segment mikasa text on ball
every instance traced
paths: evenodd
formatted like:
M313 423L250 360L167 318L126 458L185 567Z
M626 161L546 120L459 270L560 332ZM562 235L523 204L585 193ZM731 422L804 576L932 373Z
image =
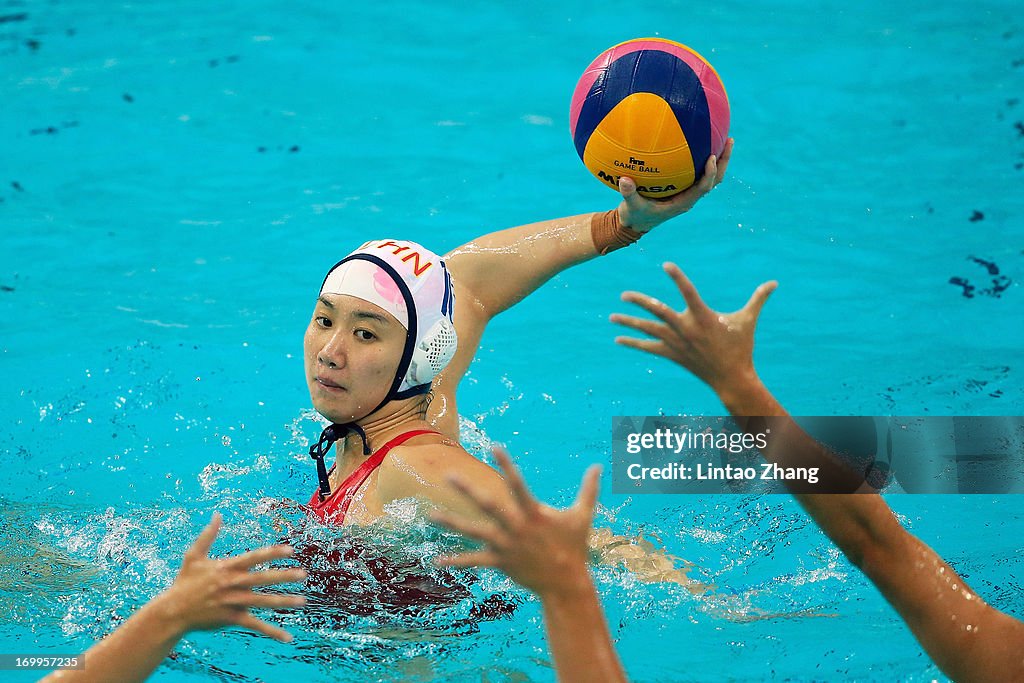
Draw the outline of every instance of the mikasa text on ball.
M717 73L709 63L696 52L682 44L658 38L628 40L605 51L590 64L577 84L571 103L570 127L576 149L587 168L602 182L617 190L621 175L635 179L640 195L657 198L667 197L684 190L699 180L710 154L721 155L728 137L730 113L726 91Z

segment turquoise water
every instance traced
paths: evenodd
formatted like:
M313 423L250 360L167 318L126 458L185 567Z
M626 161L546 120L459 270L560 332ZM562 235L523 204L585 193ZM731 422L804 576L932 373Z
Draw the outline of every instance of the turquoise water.
M302 524L301 513L273 501L303 500L315 484L305 442L318 431L301 376L301 335L323 272L353 246L370 237L404 237L444 251L491 229L614 207L616 197L584 171L568 137L568 101L577 77L597 52L627 38L656 34L689 44L713 62L728 88L737 143L729 179L694 211L656 230L641 246L565 273L491 325L460 394L466 445L482 456L491 440L509 445L541 497L567 504L587 463L608 460L612 414L720 413L713 394L674 366L615 347L608 317L623 289L639 288L676 301L657 264L676 259L719 309L739 308L759 281L781 281L759 325L757 360L762 375L789 410L799 414L1012 415L1021 414L1024 131L1024 29L1014 3L808 6L799 3L620 6L573 3L430 7L403 2L346 8L309 4L5 2L0 3L0 318L2 501L1 650L80 651L173 578L182 550L215 508L226 515L225 553L291 535L305 548L354 542ZM930 680L939 676L893 612L786 497L625 497L603 492L600 525L652 539L698 566L697 576L724 588L711 599L639 582L623 572L602 567L597 582L628 671L638 681L795 679ZM237 632L191 636L157 680L484 680L551 680L536 601L487 573L437 607L384 608L366 616L351 596L272 618L296 633L296 646L285 646ZM1024 505L1017 496L890 496L907 525L949 560L987 600L1020 617ZM415 528L399 539L370 531L371 556L426 558L451 540ZM473 609L494 594L520 604L513 615L480 620ZM364 556L350 585L374 587Z

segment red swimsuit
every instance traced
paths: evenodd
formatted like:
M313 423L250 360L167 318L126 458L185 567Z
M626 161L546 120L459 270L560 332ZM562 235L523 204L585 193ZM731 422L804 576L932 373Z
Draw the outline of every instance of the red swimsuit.
M369 476L382 462L391 449L416 436L424 434L438 434L434 430L420 430L406 432L390 440L372 454L354 471L325 500L320 500L319 490L314 493L308 504L309 512L322 522L338 525L342 525L346 514L355 494Z

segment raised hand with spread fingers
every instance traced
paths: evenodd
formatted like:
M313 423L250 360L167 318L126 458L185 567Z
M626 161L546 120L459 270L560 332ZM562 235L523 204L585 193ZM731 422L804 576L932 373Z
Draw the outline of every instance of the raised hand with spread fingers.
M497 568L539 596L542 602L547 633L559 680L565 683L620 683L627 680L610 639L604 616L587 566L588 544L599 486L600 468L594 465L585 473L576 502L566 510L557 510L538 501L529 490L521 474L505 451L496 447L494 454L512 493L512 502L502 507L470 482L453 475L451 482L480 511L482 522L441 510L431 514L434 521L483 544L483 549L437 559L440 566L481 566Z
M652 339L618 336L615 341L622 345L662 356L683 366L705 382L720 395L743 389L743 384L757 379L753 363L754 332L761 310L778 283L774 281L763 283L754 292L744 307L734 313L722 313L712 310L701 298L694 285L674 263L666 263L663 268L677 286L687 307L680 312L651 296L633 291L623 292L622 300L639 306L659 319L653 320L622 314L612 314L611 321L649 335Z

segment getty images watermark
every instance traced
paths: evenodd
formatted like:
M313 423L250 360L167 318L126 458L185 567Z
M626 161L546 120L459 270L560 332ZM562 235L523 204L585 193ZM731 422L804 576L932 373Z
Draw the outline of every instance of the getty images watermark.
M742 428L730 417L713 416L669 417L613 417L612 481L615 493L781 493L791 490L815 493L846 493L865 491L945 493L1024 493L1024 417L893 417L889 416L744 418Z
M625 472L630 480L645 480L748 481L801 480L811 484L819 483L819 467L809 466L785 466L772 462L758 463L758 467L734 465L728 462L716 465L710 458L705 462L697 461L693 464L685 464L682 460L652 467L636 462L629 463ZM669 428L658 428L651 432L633 432L628 434L626 440L626 452L631 455L637 455L646 451L658 451L678 456L684 450L688 453L715 450L729 454L745 453L754 450L765 451L771 431L769 426L764 432L750 433L735 432L689 431L675 431Z

